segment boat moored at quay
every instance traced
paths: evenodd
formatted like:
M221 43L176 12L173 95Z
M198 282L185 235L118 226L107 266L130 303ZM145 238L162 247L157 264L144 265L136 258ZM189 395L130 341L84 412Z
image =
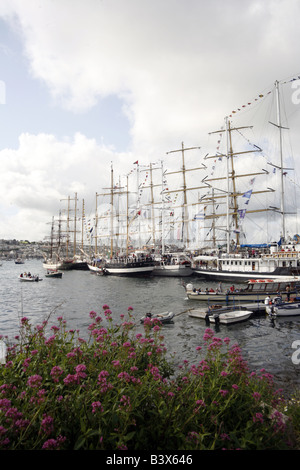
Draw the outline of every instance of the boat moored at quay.
M221 292L220 290L209 290L208 288L203 291L201 289L197 289L190 283L185 286L187 298L190 300L212 304L231 304L243 302L264 302L267 296L276 296L280 295L283 301L288 301L300 294L300 277L282 277L275 279L269 279L249 280L245 288L237 289L233 286L225 292Z
M150 257L137 257L132 255L125 258L113 258L109 261L105 263L105 269L107 273L111 275L128 276L148 275L152 273L155 267L155 261Z
M194 271L196 275L211 281L236 282L244 282L253 279L277 279L278 277L295 276L300 275L300 245L297 241L298 237L297 235L286 243L275 243L268 245L260 246L260 251L254 254L253 247L246 251L236 254L222 254L219 256L211 256L205 255L196 257L195 260L198 264Z

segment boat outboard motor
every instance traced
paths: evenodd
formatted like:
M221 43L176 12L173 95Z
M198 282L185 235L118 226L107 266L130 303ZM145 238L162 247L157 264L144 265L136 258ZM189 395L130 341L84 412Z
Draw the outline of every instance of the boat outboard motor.
M213 314L213 318L215 319L215 324L218 325L219 325L220 321L219 316L219 314Z

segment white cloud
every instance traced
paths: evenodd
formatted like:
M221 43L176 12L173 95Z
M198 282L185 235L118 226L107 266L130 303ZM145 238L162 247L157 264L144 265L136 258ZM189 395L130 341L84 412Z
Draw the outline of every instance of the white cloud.
M91 205L96 194L110 178L110 165L112 160L121 172L124 166L122 154L118 154L106 147L97 145L95 140L88 139L80 134L76 134L72 140L63 142L56 140L55 136L42 134L38 135L24 134L20 136L19 146L16 150L6 149L0 152L2 172L0 190L0 199L6 203L16 221L11 224L8 219L0 224L0 238L6 238L8 233L14 234L13 238L23 238L26 233L26 238L35 239L35 234L46 235L48 230L44 221L49 221L52 215L58 215L58 207L68 207L60 201L65 200L69 197L73 198L76 192L80 201L85 198L88 210L94 209ZM2 207L2 216L4 216L4 208Z

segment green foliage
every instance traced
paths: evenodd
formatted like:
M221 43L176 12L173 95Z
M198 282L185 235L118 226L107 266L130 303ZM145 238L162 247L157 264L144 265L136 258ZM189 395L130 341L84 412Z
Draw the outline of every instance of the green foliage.
M49 326L47 322L33 328L27 318L21 319L20 335L15 344L8 348L6 363L0 366L0 449L132 450L136 451L230 449L296 449L299 433L299 402L285 402L274 388L272 377L263 370L259 374L250 372L237 345L231 346L228 338L220 341L209 328L205 332L199 352L199 363L190 367L185 362L179 369L167 358L160 327L149 319L145 321L143 334L137 334L129 307L126 320L123 315L119 324L114 324L109 307L104 305L104 318L90 311L91 323L88 328L88 339L82 339L77 331L67 330L63 318L58 318L58 326ZM298 420L289 419L288 416L298 416Z

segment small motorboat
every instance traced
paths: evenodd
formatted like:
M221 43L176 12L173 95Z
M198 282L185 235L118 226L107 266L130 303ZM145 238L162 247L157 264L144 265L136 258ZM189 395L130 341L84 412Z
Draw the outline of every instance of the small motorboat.
M208 317L210 322L212 323L219 324L219 323L224 324L231 324L244 321L248 319L252 314L253 312L249 310L232 310L234 311L230 311L222 313L214 313Z
M31 273L27 273L25 272L20 274L19 279L24 282L35 282L42 281L42 279L37 275L32 275Z
M300 299L297 300L297 297L294 301L286 302L282 302L281 298L277 296L273 301L266 304L266 313L271 317L276 317L295 316L299 316L300 314Z
M148 319L154 324L157 322L155 321L162 323L162 324L173 323L173 319L175 315L173 312L167 312L169 311L157 314L148 313L140 320L142 324L143 323Z
M96 272L96 275L100 276L109 275L109 273L106 269L105 267L100 268L102 269L98 269L100 270Z
M48 270L46 274L45 273L45 277L52 278L62 278L62 272L61 272L57 270Z

